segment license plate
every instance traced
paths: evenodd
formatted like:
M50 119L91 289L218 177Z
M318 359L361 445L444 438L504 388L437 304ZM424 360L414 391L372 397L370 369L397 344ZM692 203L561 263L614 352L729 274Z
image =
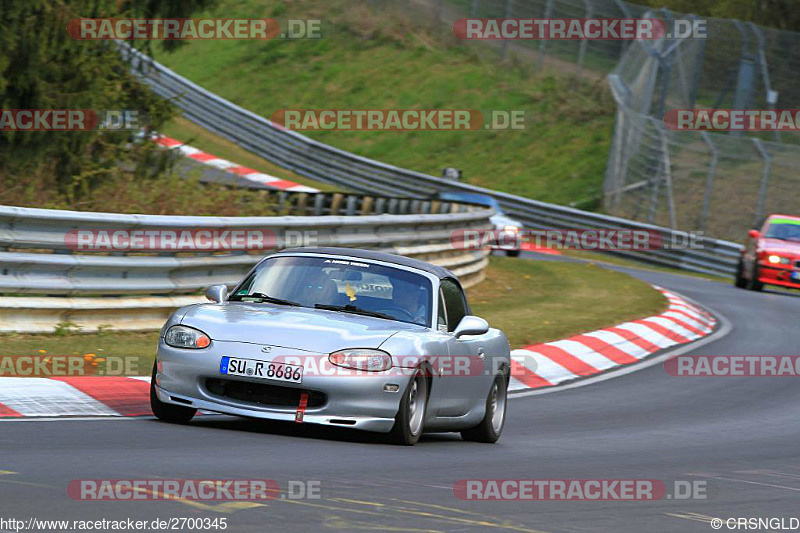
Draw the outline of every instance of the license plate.
M220 374L227 375L249 377L270 380L292 383L302 383L302 378L303 366L293 365L277 362L272 362L223 356L220 363Z
M793 271L790 276L791 280L796 281L800 281L800 271Z

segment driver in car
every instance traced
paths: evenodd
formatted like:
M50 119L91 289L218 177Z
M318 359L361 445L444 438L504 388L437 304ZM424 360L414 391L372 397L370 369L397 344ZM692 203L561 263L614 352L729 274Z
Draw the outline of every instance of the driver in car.
M403 320L409 319L416 324L424 325L427 318L423 301L426 292L419 285L398 279L391 280L392 290L392 302L394 307L403 310L395 316L400 319Z

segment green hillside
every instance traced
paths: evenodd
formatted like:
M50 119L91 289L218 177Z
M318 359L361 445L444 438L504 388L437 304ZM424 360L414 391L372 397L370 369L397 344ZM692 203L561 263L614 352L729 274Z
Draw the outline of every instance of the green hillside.
M156 59L197 83L267 118L280 109L442 109L523 110L527 115L525 131L313 131L304 133L315 139L378 160L437 176L446 165L461 168L468 182L547 201L569 203L597 197L601 187L613 121L613 102L603 81L590 82L552 73L536 75L529 66L512 61L502 62L463 45L445 32L436 35L413 24L400 13L373 13L359 3L334 0L326 2L294 1L222 0L204 16L232 17L319 18L329 29L323 39L256 41L191 41L174 53L156 49Z

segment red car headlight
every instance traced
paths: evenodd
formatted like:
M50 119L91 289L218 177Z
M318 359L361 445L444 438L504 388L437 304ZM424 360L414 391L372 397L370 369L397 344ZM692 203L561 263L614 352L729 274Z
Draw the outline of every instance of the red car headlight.
M781 256L774 254L769 254L766 258L769 263L774 264L790 264L792 260L788 257Z

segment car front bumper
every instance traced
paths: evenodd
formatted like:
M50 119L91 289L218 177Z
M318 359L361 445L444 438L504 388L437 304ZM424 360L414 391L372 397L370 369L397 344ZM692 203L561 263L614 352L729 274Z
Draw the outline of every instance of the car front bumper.
M378 432L389 432L393 426L402 394L412 375L405 369L395 368L382 372L351 372L345 369L337 369L336 375L316 375L307 373L308 366L305 367L302 384L288 383L271 380L225 375L220 374L220 361L223 356L269 361L279 357L299 356L299 351L279 348L268 355L261 353L260 345L236 342L213 341L211 346L202 350L177 349L166 345L162 338L159 342L157 357L159 372L156 377L156 393L162 402L219 413L240 416L285 421L295 421L299 405L269 405L216 394L209 388L207 380L223 379L232 382L275 386L303 391L314 391L326 395L321 405L305 407L302 422L360 429ZM385 385L397 385L397 392L385 392ZM328 357L322 354L312 354L305 352L301 357Z
M792 272L800 272L787 267L776 267L769 264L759 264L758 275L758 281L765 284L787 287L788 288L800 289L800 281L799 274L794 274L794 280Z

